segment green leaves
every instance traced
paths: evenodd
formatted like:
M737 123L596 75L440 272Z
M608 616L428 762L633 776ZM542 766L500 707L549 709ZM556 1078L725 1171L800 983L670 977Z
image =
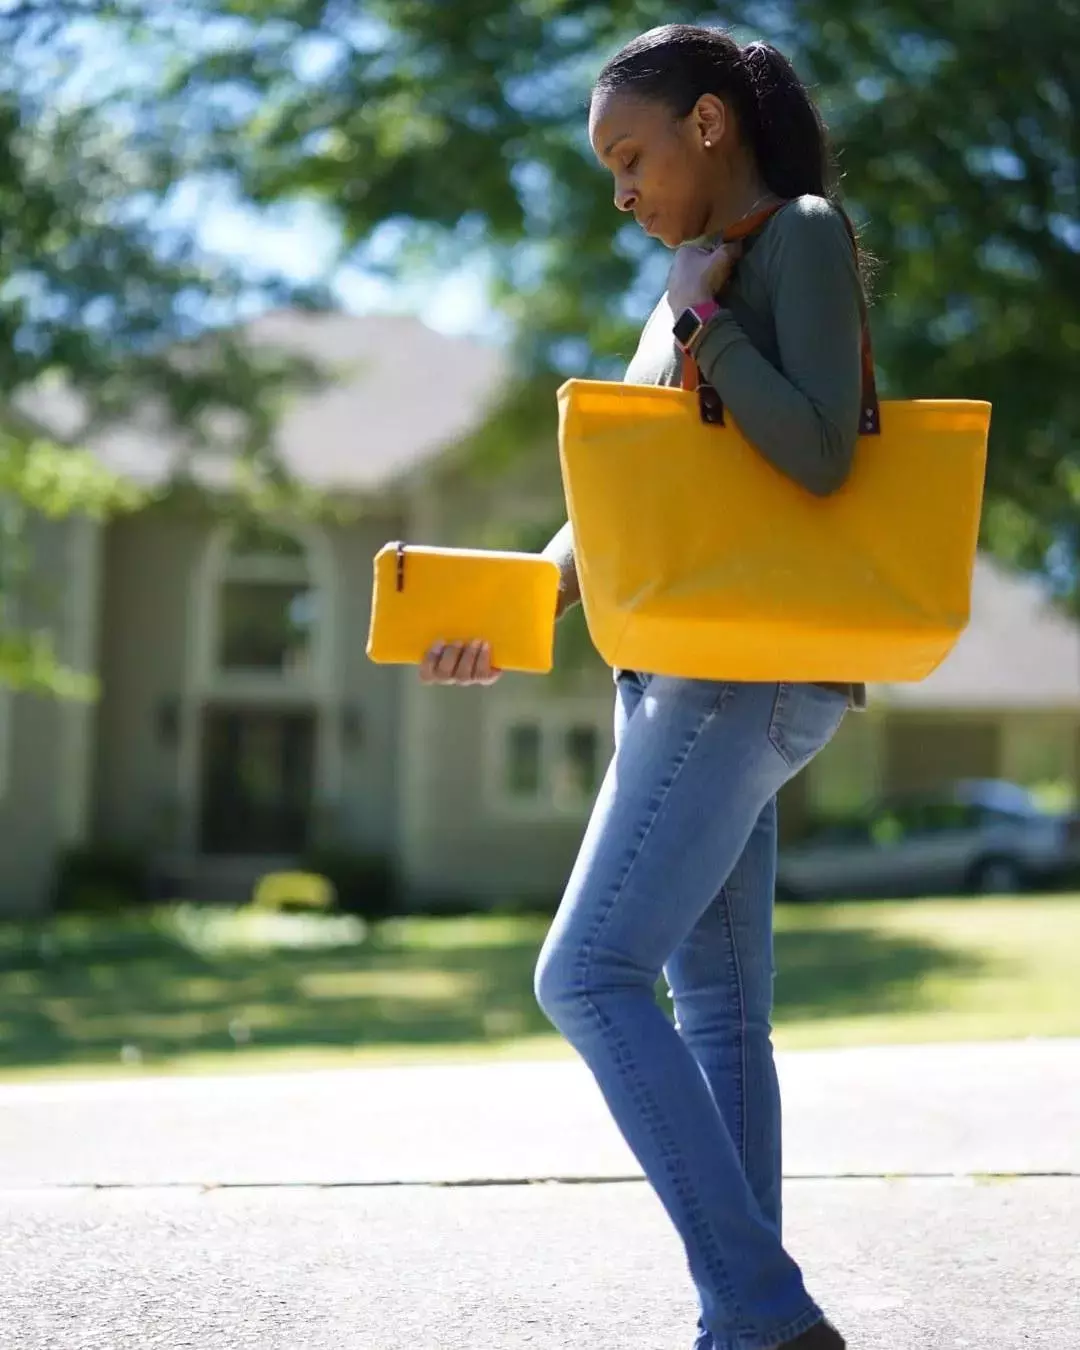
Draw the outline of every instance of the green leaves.
M146 500L146 494L134 484L110 472L88 451L74 449L43 439L24 439L0 431L0 498L17 499L23 507L48 518L62 518L77 512L98 519L123 511L134 510Z
M206 329L233 316L254 287L250 276L201 253L172 210L172 191L202 165L199 137L200 107L155 108L156 92L167 73L159 8L138 3L42 2L8 7L0 16L5 61L0 69L0 510L13 521L0 562L0 684L79 697L93 693L89 682L58 664L45 625L33 630L16 599L29 565L21 542L28 518L86 515L99 519L143 504L145 493L104 468L95 457L14 411L29 399L38 408L56 389L72 417L61 430L76 441L94 428L152 410L158 427L191 448L223 447L252 466L238 493L248 504L283 493L267 447L282 398L304 375L297 365L252 354L236 334L205 338ZM266 277L255 282L270 300L293 301L293 289ZM181 2L170 12L176 23L191 20L194 8ZM81 75L86 62L102 71L97 85ZM214 431L225 421L230 429L225 443ZM94 18L96 28L72 23Z
M996 404L989 490L1026 511L1033 537L1076 500L1062 466L1074 456L1080 428L1075 369L1080 281L1080 202L1078 196L1080 69L1075 3L1045 7L968 3L943 8L911 0L888 0L872 7L843 0L769 6L766 32L792 52L826 110L839 140L849 203L866 225L866 242L883 260L874 324L885 387L899 394L986 397ZM468 219L475 247L495 250L500 300L515 318L533 363L553 362L567 339L584 339L594 360L626 355L633 328L659 289L642 285L646 275L662 276L663 261L647 246L621 246L608 183L584 141L584 110L591 76L620 39L653 23L696 16L649 3L446 3L396 0L369 6L369 42L335 67L325 84L267 91L289 113L268 138L253 133L236 162L240 179L256 192L316 192L333 207L360 256L371 230L389 218L452 230ZM710 17L751 24L761 11L751 4L731 4Z
M282 381L239 349L196 371L176 369L164 354L197 338L208 312L226 313L244 286L200 256L182 232L163 246L159 209L171 185L194 176L231 182L252 203L315 198L340 226L343 260L379 263L392 271L449 266L477 252L489 260L494 300L513 323L523 374L493 424L475 437L476 463L502 467L507 454L550 453L554 388L562 374L618 373L663 283L669 257L624 223L586 139L586 109L592 77L623 40L660 22L700 20L699 8L651 0L370 0L361 8L342 0L133 0L120 4L21 5L40 14L94 13L112 42L137 45L142 57L100 103L60 111L40 94L44 57L61 51L61 29L0 21L14 57L0 77L0 217L5 273L0 279L0 390L11 392L46 369L62 369L101 413L117 414L132 398L156 397L197 438L211 408L235 408L248 428L236 443L273 480L263 454ZM872 317L882 388L893 395L990 398L994 409L985 539L1002 552L1036 561L1057 531L1080 518L1080 387L1074 375L1080 347L1080 54L1077 0L1039 7L1008 0L958 0L948 7L921 0L783 0L764 6L741 0L711 7L706 19L778 41L813 85L840 147L846 197L881 265ZM73 468L64 502L97 491Z
M98 682L93 678L62 664L57 658L52 635L46 631L27 633L0 631L0 687L81 702L90 701L98 695Z

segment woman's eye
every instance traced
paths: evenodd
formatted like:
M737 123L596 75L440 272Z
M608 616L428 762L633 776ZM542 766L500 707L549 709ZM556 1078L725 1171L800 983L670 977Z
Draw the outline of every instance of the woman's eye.
M639 162L640 156L639 154L634 154L625 164L625 171L629 173L634 171Z

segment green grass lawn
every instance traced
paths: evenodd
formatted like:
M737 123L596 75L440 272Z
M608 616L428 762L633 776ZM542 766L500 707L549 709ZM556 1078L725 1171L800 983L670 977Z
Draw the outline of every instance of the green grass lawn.
M184 907L122 918L65 917L47 926L0 924L0 1075L6 1078L283 1069L423 1059L559 1056L572 1053L550 1027L532 996L532 969L548 923L542 915L397 919L367 929L350 919L241 914ZM789 1047L1080 1035L1080 896L783 907L777 919L777 1043Z

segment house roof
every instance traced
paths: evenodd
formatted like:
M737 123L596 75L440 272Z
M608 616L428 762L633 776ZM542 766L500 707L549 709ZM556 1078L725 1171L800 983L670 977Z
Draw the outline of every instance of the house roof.
M987 555L979 555L974 572L970 623L950 655L932 675L918 684L875 685L875 695L894 706L914 709L1003 709L1080 708L1080 623L1052 603L1040 578L1013 571Z
M507 361L498 349L470 339L439 334L414 317L275 311L256 318L243 329L254 346L269 346L310 361L328 376L327 386L295 394L278 426L277 445L283 462L294 476L313 487L369 492L384 488L425 464L479 425L506 378ZM86 439L105 465L149 487L168 480L181 455L159 417L148 409ZM60 437L76 437L81 424L82 404L72 392L53 385L20 399L20 407ZM231 459L203 454L194 466L197 476L210 483L227 481Z

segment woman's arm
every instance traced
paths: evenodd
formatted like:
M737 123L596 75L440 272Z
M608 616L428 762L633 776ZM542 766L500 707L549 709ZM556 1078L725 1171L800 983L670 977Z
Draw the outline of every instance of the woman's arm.
M557 620L569 608L580 602L581 596L574 555L574 546L571 526L568 521L544 548L542 556L553 560L559 565L560 577L556 615Z
M841 216L821 199L805 198L793 202L775 221L775 252L769 260L768 277L782 373L755 349L734 317L724 309L709 325L695 355L703 377L716 389L743 434L775 467L814 494L824 496L841 487L850 471L860 421L862 308L860 281L851 240Z

